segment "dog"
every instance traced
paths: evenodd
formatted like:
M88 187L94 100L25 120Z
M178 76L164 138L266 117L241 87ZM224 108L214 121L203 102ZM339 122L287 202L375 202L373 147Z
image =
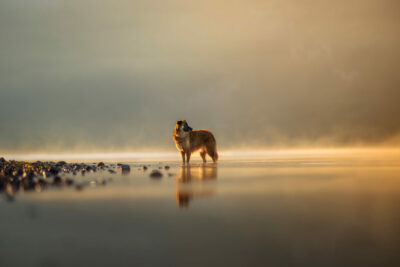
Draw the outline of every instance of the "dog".
M180 120L176 123L173 134L173 139L175 142L177 148L181 154L183 163L185 164L185 156L186 158L186 163L189 163L191 154L192 153L200 150L200 155L204 163L206 162L206 154L208 154L212 159L215 164L218 160L218 156L216 146L216 141L213 135L210 131L205 129L195 130L192 129L185 120Z

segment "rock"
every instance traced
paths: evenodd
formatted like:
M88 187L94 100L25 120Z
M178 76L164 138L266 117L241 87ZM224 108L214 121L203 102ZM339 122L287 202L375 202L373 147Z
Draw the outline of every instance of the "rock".
M130 170L130 166L126 164L121 164L121 169L124 170Z
M113 170L109 169L108 172L112 174L113 174L117 173Z
M143 166L143 170L145 171L149 168L147 166Z
M57 175L60 171L60 169L54 166L52 166L49 170L49 172L53 175Z
M106 165L102 162L99 162L97 165L97 167L103 167Z
M124 175L126 175L130 173L130 166L125 164L122 164L121 167L121 173Z
M68 177L71 175L77 175L80 171L82 174L95 172L98 168L96 164L72 163L66 163L65 161L51 162L44 162L38 161L34 162L20 161L6 161L4 158L0 157L0 192L3 197L10 201L14 199L16 194L19 190L23 191L27 190L40 192L50 185L55 187L70 186L74 184L74 180ZM105 185L106 181L100 177L99 179L91 183L85 182L76 185L76 190L81 191L85 185ZM125 164L121 164L121 168L124 174L130 172L130 166ZM115 170L110 170L109 173L115 173ZM107 166L104 164L100 164L100 166ZM67 174L69 176L61 178ZM99 167L103 170L104 170L104 167Z
M166 165L164 168L167 170L170 169L170 166Z
M149 176L152 178L160 178L164 175L158 170L154 169L150 174Z

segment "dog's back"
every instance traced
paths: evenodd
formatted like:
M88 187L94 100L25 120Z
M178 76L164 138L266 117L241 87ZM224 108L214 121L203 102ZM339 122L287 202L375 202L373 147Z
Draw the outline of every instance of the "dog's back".
M190 138L190 144L192 152L202 149L206 151L207 153L213 160L215 163L218 159L218 156L216 148L216 141L214 136L209 130L203 129L199 129L201 130L195 130L191 131L189 136Z

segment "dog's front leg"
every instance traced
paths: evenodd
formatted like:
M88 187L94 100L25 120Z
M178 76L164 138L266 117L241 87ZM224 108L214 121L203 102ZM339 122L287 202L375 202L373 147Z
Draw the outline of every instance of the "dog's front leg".
M189 163L191 154L192 153L188 152L186 154L186 162Z
M181 151L182 161L184 165L185 163L185 152Z

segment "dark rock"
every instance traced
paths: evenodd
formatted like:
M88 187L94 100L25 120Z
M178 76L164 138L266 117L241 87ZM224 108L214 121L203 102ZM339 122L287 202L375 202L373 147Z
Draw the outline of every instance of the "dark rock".
M126 175L130 173L130 166L125 164L122 164L121 167L121 173L124 175Z
M75 186L75 189L78 191L82 191L83 190L83 186L80 184L79 184Z
M149 168L147 166L143 166L143 170L145 171Z
M152 178L160 178L164 175L158 170L154 169L150 174L149 176Z
M68 178L65 179L65 183L67 186L71 186L74 182L72 179Z
M113 170L109 169L108 172L112 174L113 174L117 173Z
M103 167L106 165L102 162L99 162L97 165L97 167Z
M170 166L166 165L164 168L167 170L170 169Z
M49 172L53 175L57 175L60 171L60 169L54 166L52 166L51 168L50 166Z
M130 170L130 166L126 164L121 164L123 165L120 165L122 170Z

